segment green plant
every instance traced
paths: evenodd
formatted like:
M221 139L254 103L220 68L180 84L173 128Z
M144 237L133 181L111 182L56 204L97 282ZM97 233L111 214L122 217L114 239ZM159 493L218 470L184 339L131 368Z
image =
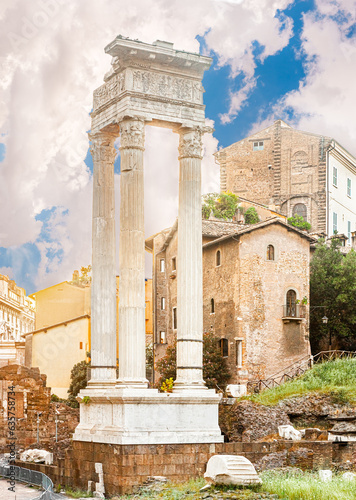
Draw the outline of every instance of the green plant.
M311 229L311 225L309 222L305 221L303 217L301 216L296 215L293 217L289 217L287 220L288 224L299 229L308 231Z
M165 380L162 384L160 388L160 389L162 392L166 392L170 393L173 392L173 385L174 381L172 377L170 378Z
M245 222L247 224L255 224L259 222L260 220L259 216L256 209L254 207L250 207L244 212Z
M220 346L219 344L220 338L210 332L206 332L203 336L203 377L208 388L224 389L231 376L225 359L221 354ZM156 367L160 373L161 377L158 382L158 387L161 387L163 383L167 379L171 379L175 380L176 376L176 341L173 344L168 346L165 355L156 363Z
M228 219L232 219L234 216L238 207L238 197L234 194L230 192L223 192L221 193L210 193L203 196L202 205L202 216L204 219L208 219L212 213L214 217L227 220Z
M88 405L91 403L91 399L90 396L84 396L82 400L83 402L83 404Z
M78 394L80 390L85 388L87 384L87 369L91 366L90 362L88 363L85 361L81 361L73 366L71 373L71 381L70 386L68 390L69 398L72 397L71 401L73 404L73 397L75 401L75 399Z
M67 495L72 498L78 498L76 499L87 498L91 498L93 497L93 493L89 493L86 491L81 490L77 489L73 489L70 487L66 487L65 489L66 495Z

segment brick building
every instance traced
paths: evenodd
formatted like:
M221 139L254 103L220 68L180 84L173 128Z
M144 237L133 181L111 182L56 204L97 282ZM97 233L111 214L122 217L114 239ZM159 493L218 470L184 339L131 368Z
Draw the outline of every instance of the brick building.
M282 218L272 217L252 225L214 220L203 221L203 311L204 331L213 331L220 339L221 351L227 359L232 375L231 384L244 384L249 380L268 377L310 353L308 318L308 305L300 305L303 298L309 296L309 274L310 242L314 240L306 233L289 226ZM177 320L177 233L177 221L173 227L155 235L146 241L146 248L153 253L153 285L155 352L156 360L165 353L167 345L173 342L176 334Z
M281 120L277 120L273 125L219 151L215 155L220 165L220 191L229 190L236 194L272 207L289 217L296 214L301 215L312 224L312 232L325 233L330 236L336 232L347 237L346 245L351 245L351 232L356 231L356 159L332 138L296 130Z

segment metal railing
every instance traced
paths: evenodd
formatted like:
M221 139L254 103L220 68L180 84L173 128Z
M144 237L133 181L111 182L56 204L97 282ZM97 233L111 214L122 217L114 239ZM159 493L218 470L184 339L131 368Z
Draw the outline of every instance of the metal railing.
M247 382L247 391L250 393L258 393L266 389L270 389L281 385L302 375L315 364L342 358L356 358L356 351L332 350L334 351L322 351L315 355L307 355L300 359L266 379L255 380Z
M306 307L305 305L297 304L290 304L286 305L283 305L283 318L297 318L295 319L303 318L301 319L306 318Z
M40 491L32 500L54 500L63 499L63 497L53 492L53 483L51 479L47 476L39 471L35 471L17 466L9 465L0 465L0 476L9 479L9 478L14 479L13 478L17 481L29 484L40 487L44 491Z

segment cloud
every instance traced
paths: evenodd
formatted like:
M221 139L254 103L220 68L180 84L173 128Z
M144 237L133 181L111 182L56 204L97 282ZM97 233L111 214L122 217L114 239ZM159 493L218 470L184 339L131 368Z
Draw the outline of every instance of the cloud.
M273 119L283 118L292 125L302 130L333 137L337 140L352 153L356 156L356 130L354 126L354 111L356 107L355 78L356 56L356 35L350 35L350 30L355 24L356 3L354 0L332 1L323 0L317 2L318 10L304 15L304 20L301 51L305 60L306 76L297 90L286 94L275 106L271 115L262 122L256 123L251 130L255 131L272 123Z
M242 72L246 79L244 90L231 98L231 106L225 117L226 122L233 118L253 87L255 63L251 45L256 40L262 48L260 60L279 50L287 43L291 33L291 21L275 14L292 2L285 0L246 0L242 2L224 2L213 0L133 0L101 1L39 0L32 2L25 0L4 0L0 8L0 132L6 148L5 158L0 163L0 247L14 248L28 255L28 244L35 245L41 258L34 280L37 289L71 277L72 270L89 263L91 252L91 174L84 161L87 151L93 90L102 84L103 77L110 67L110 58L104 54L103 48L119 34L149 42L159 39L172 41L178 49L198 52L199 46L196 35L205 36L207 52L214 50L220 65L230 65L233 76ZM150 234L172 223L177 211L178 167L177 156L177 136L168 131L147 127L146 154L146 232ZM205 136L204 143L206 154L204 161L204 187L216 190L218 170L212 156L218 145L213 136ZM43 236L44 221L39 217L43 211L54 210L47 222L48 234Z

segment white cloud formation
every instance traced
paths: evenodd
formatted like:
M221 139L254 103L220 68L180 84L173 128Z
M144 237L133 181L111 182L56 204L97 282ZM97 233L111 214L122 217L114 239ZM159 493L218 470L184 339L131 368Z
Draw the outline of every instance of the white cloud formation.
M252 88L254 75L254 57L251 51L251 43L256 40L264 46L261 59L279 50L287 43L291 33L291 21L273 18L276 12L289 4L290 0L245 0L241 2L208 0L133 0L129 3L125 0L36 0L3 0L0 5L0 132L6 145L6 158L0 165L0 246L21 248L24 243L31 242L36 244L41 256L36 286L40 288L71 277L72 270L89 263L91 252L91 175L84 161L88 146L87 132L90 127L90 116L93 90L102 83L103 76L110 66L110 58L104 54L103 48L119 34L149 42L159 39L172 41L178 49L197 52L200 48L195 35L206 35L207 51L213 49L218 56L220 65L230 64L233 75L243 72L247 82ZM166 131L148 128L146 154L146 232L150 234L172 223L177 211L178 168L177 155L177 136ZM217 140L207 135L204 142L206 153L203 163L206 190L217 190L218 172L212 153L217 149ZM248 89L232 100L228 116L231 120L248 94ZM48 238L42 238L43 223L35 218L43 209L52 210L47 226Z
M332 137L337 140L353 154L356 155L356 129L354 125L356 104L355 81L356 55L356 35L350 36L350 28L354 25L356 18L356 0L318 0L317 5L318 9L305 15L302 36L302 50L306 59L306 77L300 84L298 89L287 94L277 103L271 116L253 125L252 132L271 124L273 119L284 118L292 125L300 129ZM294 119L290 121L287 112L294 114Z

